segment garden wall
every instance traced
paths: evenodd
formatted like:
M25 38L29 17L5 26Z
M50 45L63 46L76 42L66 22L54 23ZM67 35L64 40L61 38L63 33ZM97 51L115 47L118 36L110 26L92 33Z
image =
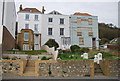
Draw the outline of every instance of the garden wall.
M39 64L38 71L39 75L45 77L75 77L90 76L94 76L94 62L91 60L69 60L65 61L59 60L61 61L39 61L38 64Z
M7 73L11 74L22 75L24 71L26 64L27 61L23 60L2 60L2 68L3 74Z
M118 77L118 74L120 76L119 72L120 74L120 60L103 60L101 61L100 62L100 66L105 76L109 76Z

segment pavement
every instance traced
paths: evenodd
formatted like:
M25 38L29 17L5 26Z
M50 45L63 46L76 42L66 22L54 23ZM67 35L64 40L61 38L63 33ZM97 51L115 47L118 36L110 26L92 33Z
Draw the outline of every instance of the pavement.
M7 77L9 76L3 76L2 79L2 81L120 81L118 78L119 77L68 77L70 78L66 77L65 78L63 77L59 78L61 77L42 77L38 76L40 77L32 76L33 77L29 76L22 76L16 77L18 76L12 77L14 76Z

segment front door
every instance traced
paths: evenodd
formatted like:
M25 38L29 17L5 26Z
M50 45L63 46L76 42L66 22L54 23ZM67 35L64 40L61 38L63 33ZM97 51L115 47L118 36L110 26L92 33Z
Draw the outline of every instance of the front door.
M92 46L94 50L96 47L96 38L92 38Z

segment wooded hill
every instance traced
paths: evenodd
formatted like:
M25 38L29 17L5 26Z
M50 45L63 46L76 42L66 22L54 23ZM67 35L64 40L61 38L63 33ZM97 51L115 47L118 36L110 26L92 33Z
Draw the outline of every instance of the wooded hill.
M112 24L99 23L98 25L99 29L99 38L101 39L100 44L104 44L115 38L116 38L120 37L120 28L118 28Z

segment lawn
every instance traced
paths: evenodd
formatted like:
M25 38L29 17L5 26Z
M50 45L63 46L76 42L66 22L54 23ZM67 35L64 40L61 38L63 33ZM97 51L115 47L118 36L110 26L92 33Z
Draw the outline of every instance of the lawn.
M70 53L72 52L68 53L59 54L58 58L62 59L63 60L86 60L88 59L84 59L82 58L80 53Z
M108 52L98 51L92 51L88 52L89 56L88 54L88 60L90 59L94 59L94 55L97 55L98 53L102 53L103 55L102 54L103 58L103 59L108 60L120 60L120 56L119 58L118 56ZM82 53L74 53L71 52L67 53L59 54L58 58L60 58L62 60L87 60L87 59L85 59L81 58Z
M47 51L43 50L39 50L29 51L15 51L12 50L8 51L8 53L13 54L23 54L34 55L47 54Z

